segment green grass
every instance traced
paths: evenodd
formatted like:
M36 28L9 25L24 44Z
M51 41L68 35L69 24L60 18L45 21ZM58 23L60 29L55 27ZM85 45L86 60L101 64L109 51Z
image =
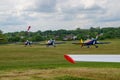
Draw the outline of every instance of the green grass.
M69 76L63 76L61 77L57 77L56 80L91 80L93 79L82 78Z
M113 68L120 69L120 63L115 63L107 62L109 63L101 62L77 62L76 64L72 64L68 62L64 59L64 54L120 54L120 40L118 39L114 39L116 40L105 40L111 42L111 44L101 45L99 45L99 48L92 47L90 48L85 48L87 47L80 48L80 46L78 45L71 44L70 45L71 41L65 43L67 44L61 44L54 48L55 47L49 47L38 45L34 45L31 47L24 47L24 45L8 44L4 45L0 45L0 71L8 71L8 72L12 70L12 71L15 70L19 71L20 70L32 70L30 69L45 70L43 69L47 70L63 68L63 69L70 68L104 68ZM50 78L48 79L43 79L45 80L49 80ZM78 80L80 79L76 79L74 80ZM85 79L81 79L79 80L83 80ZM2 74L1 72L0 74ZM35 80L37 80L36 78Z
M64 54L120 54L120 41L118 40L113 40L112 39L111 44L103 45L99 45L99 48L93 48L95 47L87 48L86 47L80 48L80 46L78 45L69 44L72 42L68 42L65 44L57 45L57 47L50 47L48 48L44 46L38 45L34 45L31 47L24 47L24 45L17 45L13 44L7 45L1 45L0 48L0 70L20 68L49 68L66 67L70 66L73 67L105 67L115 67L119 68L120 66L119 66L120 64L118 63L106 63L86 62L76 62L78 63L73 65L69 63L63 58Z

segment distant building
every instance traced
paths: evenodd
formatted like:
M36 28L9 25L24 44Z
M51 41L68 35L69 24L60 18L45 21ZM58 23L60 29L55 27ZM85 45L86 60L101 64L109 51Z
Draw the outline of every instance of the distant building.
M72 35L67 35L62 39L66 41L67 40L76 40L77 38L77 36L75 36L71 34Z

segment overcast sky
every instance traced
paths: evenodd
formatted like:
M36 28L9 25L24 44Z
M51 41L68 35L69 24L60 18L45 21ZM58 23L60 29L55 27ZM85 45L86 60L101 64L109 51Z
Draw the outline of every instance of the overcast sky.
M25 31L30 24L31 28L32 26L31 31L37 31L39 30L43 31L48 30L67 29L86 28L90 28L91 26L96 27L100 26L101 27L113 26L117 27L120 26L120 0L0 0L0 30L2 30L4 32L24 31Z

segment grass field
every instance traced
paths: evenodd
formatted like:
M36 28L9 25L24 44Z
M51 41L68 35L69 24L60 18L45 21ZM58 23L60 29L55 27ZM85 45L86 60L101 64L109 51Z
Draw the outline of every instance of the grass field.
M34 45L31 47L24 47L24 45L12 44L0 45L0 80L120 80L120 63L114 63L96 62L77 62L76 64L72 64L66 61L63 56L65 55L63 54L120 54L120 39L117 39L113 40L105 40L111 42L111 44L103 45L99 45L99 48L93 48L95 47L87 48L85 47L81 48L77 45L69 44L72 42L66 42L66 44L61 44L54 48L55 47L49 47L38 45Z

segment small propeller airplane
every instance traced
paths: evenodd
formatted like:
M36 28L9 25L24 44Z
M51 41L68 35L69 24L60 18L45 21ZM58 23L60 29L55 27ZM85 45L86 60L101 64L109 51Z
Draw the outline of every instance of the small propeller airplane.
M47 47L52 46L56 47L55 42L56 41L51 39L47 41L46 44Z
M74 44L81 45L81 49L83 46L87 46L88 49L91 45L95 46L95 48L97 48L99 47L95 44L109 44L111 42L101 42L97 41L98 39L99 34L98 36L97 34L96 38L88 39L84 41L81 39L79 43L77 42L71 43Z
M41 45L46 45L46 47L47 47L51 46L56 47L56 44L62 44L66 43L62 41L61 43L61 41L57 41L57 42L53 39L49 39L51 40L46 41L46 43L41 43Z

